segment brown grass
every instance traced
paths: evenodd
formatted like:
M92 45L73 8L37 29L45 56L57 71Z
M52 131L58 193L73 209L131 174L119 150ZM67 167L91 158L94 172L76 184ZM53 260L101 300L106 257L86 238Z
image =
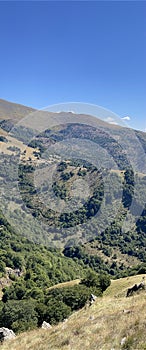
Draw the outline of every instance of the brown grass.
M29 156L32 160L36 160L36 157L34 155L34 151L38 151L38 149L37 148L33 148L25 145L22 141L18 140L15 138L14 138L8 134L4 133L6 134L1 133L1 128L0 130L0 136L1 134L3 135L7 138L8 142L7 143L3 142L0 142L0 152L2 153L12 155L10 154L15 154L15 151L12 151L8 149L10 146L14 146L20 149L21 153L22 154L25 150L26 152L27 153L23 156L20 157L23 158L24 161L28 159L29 159Z
M81 279L77 279L75 280L69 281L62 283L57 284L48 288L48 290L57 289L55 288L69 287L79 284L80 280Z
M90 307L86 307L75 313L65 322L53 327L48 331L40 329L21 334L13 341L7 341L1 348L1 350L73 350L125 350L146 350L146 331L145 333L146 323L145 318L146 302L145 291L142 291L129 298L125 298L125 290L130 286L141 281L142 275L112 281L111 285L102 298L98 298L96 302ZM121 345L121 340L126 336L126 340L124 346Z

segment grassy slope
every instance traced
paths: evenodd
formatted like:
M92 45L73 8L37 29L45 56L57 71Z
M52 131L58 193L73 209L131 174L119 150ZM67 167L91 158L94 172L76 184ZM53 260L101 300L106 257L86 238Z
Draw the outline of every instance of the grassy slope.
M4 136L6 136L8 142L7 143L3 142L0 142L0 151L4 153L4 154L15 155L16 153L15 151L9 150L9 147L18 147L21 152L21 160L23 160L25 161L29 159L30 156L32 160L36 160L36 157L34 156L34 152L39 150L37 148L33 148L25 145L22 141L20 141L13 137L6 134ZM1 131L3 129L0 129L0 135L3 135ZM26 152L26 154L24 156L23 153L25 150Z
M74 279L76 280L68 281L63 283L59 283L55 285L48 288L48 290L50 290L58 288L67 287L71 287L75 285L78 285L80 281L80 279Z
M1 350L31 350L85 350L112 350L110 349L119 350L124 349L131 350L146 350L146 334L145 329L146 325L145 316L146 304L145 291L142 291L136 294L132 297L126 298L125 294L128 287L140 282L143 275L139 275L113 281L102 298L98 298L96 302L90 307L86 307L75 313L65 322L53 327L52 329L47 331L42 329L25 333L20 335L13 341L6 342L1 348ZM120 345L122 338L126 337L126 342L124 346Z

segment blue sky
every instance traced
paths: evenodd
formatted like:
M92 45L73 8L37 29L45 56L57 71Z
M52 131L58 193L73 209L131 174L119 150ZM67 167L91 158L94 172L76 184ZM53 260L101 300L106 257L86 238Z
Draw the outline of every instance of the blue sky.
M0 98L40 108L57 103L75 101L90 103L102 106L116 113L121 117L129 116L128 125L142 130L146 129L146 1L136 1L51 1L9 1L0 1Z

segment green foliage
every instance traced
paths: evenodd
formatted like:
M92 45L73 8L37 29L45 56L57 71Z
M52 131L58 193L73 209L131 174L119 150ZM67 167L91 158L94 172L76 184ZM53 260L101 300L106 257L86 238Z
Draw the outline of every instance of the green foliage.
M91 292L90 288L89 288L84 285L79 284L71 287L57 288L50 291L49 290L46 296L46 301L54 300L61 301L71 308L72 311L77 310L83 307L88 299Z
M46 321L52 324L55 324L62 321L66 318L68 318L71 313L71 308L68 306L63 302L59 300L53 299L52 299L48 301L47 306L47 310L45 316L45 321Z
M100 282L98 274L91 270L88 270L88 271L85 278L83 280L82 278L81 284L82 284L88 287L88 288L93 287L100 288Z
M6 264L2 261L0 261L0 273L4 273L5 275L5 272Z
M84 285L89 288L90 288L91 292L97 293L95 294L97 295L102 295L102 292L109 286L111 282L110 281L109 275L105 274L106 273L98 274L94 271L92 270L88 270L86 277L81 280L81 286L82 284Z
M99 280L101 291L103 292L109 287L111 282L110 279L109 275L105 273L101 273L100 275L99 273Z
M3 306L0 315L0 325L14 330L14 332L18 332L26 330L35 328L37 325L37 313L35 310L35 303L31 300L26 301L22 300L23 301L18 301L10 300Z

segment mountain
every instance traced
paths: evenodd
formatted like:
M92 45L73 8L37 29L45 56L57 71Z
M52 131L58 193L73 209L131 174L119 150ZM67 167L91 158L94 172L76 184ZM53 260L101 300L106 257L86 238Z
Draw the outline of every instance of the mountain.
M146 348L145 317L145 292L142 291L132 297L127 298L125 297L127 289L136 283L140 282L143 276L133 276L135 277L125 278L113 281L104 294L102 298L97 298L94 304L90 307L85 307L81 310L71 315L66 322L60 323L48 330L39 329L23 333L17 336L16 339L6 342L1 347L2 350L20 350L18 349L26 350L30 349L30 343L31 345L31 350L39 349L42 350L53 350L57 349L64 350L72 349L73 350L86 349L98 349L109 350L113 349L118 350L141 350Z
M38 111L19 105L0 100L0 115L5 114L5 118L0 121L0 140L2 152L0 156L1 168L0 172L1 190L1 208L8 221L14 226L17 233L36 242L61 248L85 244L95 240L94 248L84 247L84 255L95 255L95 251L106 266L118 265L117 272L122 265L131 267L145 260L145 227L146 163L145 159L146 149L146 133L111 124L97 118L87 115L79 115L69 112L54 113L45 111ZM73 253L65 251L71 258ZM110 256L116 257L113 262ZM18 118L16 124L16 114Z
M145 273L146 269L146 209L145 205L146 191L146 170L145 166L146 142L146 133L141 132L108 123L95 117L67 112L54 113L46 111L37 111L24 106L17 105L1 100L0 105L0 145L1 149L0 158L0 194L1 198L0 213L0 258L0 287L1 291L0 312L0 326L8 326L17 332L36 328L45 319L54 324L66 318L73 312L84 306L91 292L101 296L110 283L110 278L115 279ZM68 282L74 279L76 283L64 285L59 289L49 289L55 285Z
M7 119L11 119L16 122L23 118L25 116L35 111L35 109L18 104L6 101L7 100L0 99L0 119L3 120Z

